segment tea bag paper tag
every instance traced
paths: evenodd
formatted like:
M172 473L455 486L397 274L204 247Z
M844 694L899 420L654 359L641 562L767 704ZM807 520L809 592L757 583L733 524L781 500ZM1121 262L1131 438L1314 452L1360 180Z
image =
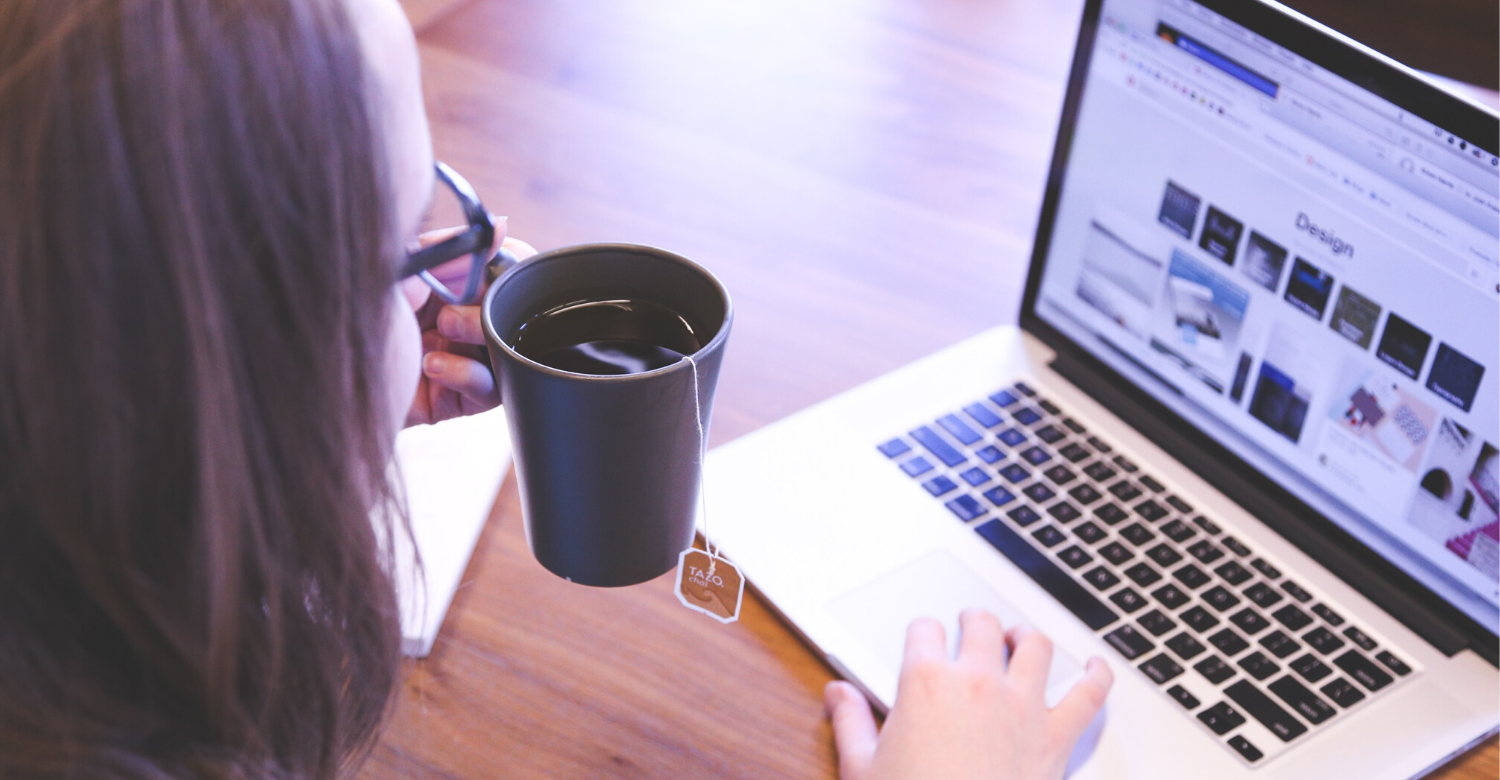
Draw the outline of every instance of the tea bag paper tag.
M689 548L680 553L677 573L676 596L684 606L707 615L722 623L730 623L738 620L744 589L744 577L735 565L723 558L695 548Z

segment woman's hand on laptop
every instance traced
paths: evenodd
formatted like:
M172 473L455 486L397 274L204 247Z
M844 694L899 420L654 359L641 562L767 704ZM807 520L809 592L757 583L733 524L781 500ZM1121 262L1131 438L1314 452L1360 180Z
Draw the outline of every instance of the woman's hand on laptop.
M882 729L878 729L868 702L854 686L846 682L831 682L824 691L844 780L910 780L916 777L949 780L1054 780L1062 777L1074 745L1102 707L1114 677L1103 659L1091 658L1084 676L1056 707L1048 708L1043 699L1053 652L1050 640L1035 630L1017 627L1006 634L997 618L987 612L972 609L959 616L962 633L957 658L949 659L943 625L932 619L918 619L909 626L897 700ZM1010 663L1004 661L1003 647L1009 645Z

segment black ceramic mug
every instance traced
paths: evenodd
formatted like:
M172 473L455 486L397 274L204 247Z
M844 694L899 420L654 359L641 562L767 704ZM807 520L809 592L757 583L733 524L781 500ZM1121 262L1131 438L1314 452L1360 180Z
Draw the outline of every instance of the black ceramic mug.
M621 244L596 244L561 248L538 255L507 270L489 289L482 304L483 329L509 425L528 541L535 558L550 571L573 582L596 586L625 586L650 580L672 569L694 537L702 465L697 410L706 436L721 359L732 321L731 300L721 283L708 271L681 256L651 247ZM515 347L522 328L542 314L579 301L644 300L680 314L702 345L690 358L654 370L622 375L592 375L556 369L521 354ZM697 369L697 405L693 362Z

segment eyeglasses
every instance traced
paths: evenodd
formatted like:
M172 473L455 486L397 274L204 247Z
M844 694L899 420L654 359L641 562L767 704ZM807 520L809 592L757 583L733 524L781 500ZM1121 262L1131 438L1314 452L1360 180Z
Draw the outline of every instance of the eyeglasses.
M476 300L495 237L495 225L471 185L459 174L442 162L435 162L437 181L455 195L469 224L463 232L432 245L410 252L398 277L404 279L415 275L421 277L444 302L451 304L469 304ZM469 254L471 263L462 289L454 290L433 275L429 270ZM509 254L502 249L497 259L508 258Z

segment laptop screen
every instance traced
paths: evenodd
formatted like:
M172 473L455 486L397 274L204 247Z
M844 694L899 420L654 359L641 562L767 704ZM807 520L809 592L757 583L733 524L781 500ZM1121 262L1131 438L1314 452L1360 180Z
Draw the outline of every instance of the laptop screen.
M1040 267L1032 281L1031 313L1285 489L1492 632L1500 621L1500 546L1497 542L1500 346L1500 172L1494 116L1416 88L1399 70L1274 12L1234 13L1250 4L1205 0L1236 21L1191 0L1104 0L1070 131L1060 134L1065 169L1054 171ZM1324 67L1356 75L1369 90ZM1381 89L1381 79L1398 81L1403 89Z

